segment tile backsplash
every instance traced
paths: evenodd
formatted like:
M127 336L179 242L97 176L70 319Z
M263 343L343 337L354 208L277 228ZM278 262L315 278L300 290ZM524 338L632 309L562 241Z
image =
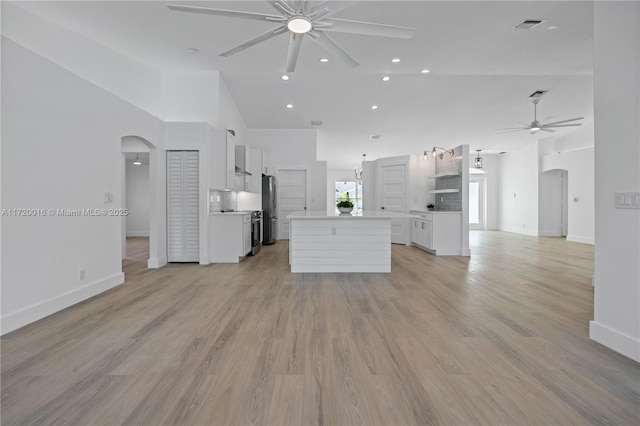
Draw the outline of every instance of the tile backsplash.
M461 173L462 157L462 146L454 147L454 155L452 156L445 152L441 160L437 155L435 167L436 175L440 175L448 173L457 173L456 175L448 176L442 176L435 179L435 190L450 189L458 189L458 192L444 193L435 193L435 210L440 211L462 211L462 177Z

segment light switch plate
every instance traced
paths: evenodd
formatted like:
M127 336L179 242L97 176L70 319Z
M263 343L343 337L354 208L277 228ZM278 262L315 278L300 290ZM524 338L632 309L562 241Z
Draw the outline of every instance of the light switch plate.
M615 192L615 208L620 209L640 209L640 192Z

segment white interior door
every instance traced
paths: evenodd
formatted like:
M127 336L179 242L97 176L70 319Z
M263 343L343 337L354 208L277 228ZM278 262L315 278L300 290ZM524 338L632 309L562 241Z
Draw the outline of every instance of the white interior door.
M199 151L167 151L167 224L168 262L199 262Z
M401 213L405 212L406 198L406 180L407 164L392 164L384 165L380 165L376 174L379 178L377 187L379 192L378 198L378 209L391 212L397 212ZM403 219L392 219L391 224L391 243L408 244L407 231L407 220Z
M481 175L470 175L469 180L469 229L484 230L485 226L485 177Z
M286 217L294 211L302 211L307 209L307 190L306 186L307 174L307 170L293 169L282 169L277 172L276 185L278 189L278 239L289 239L289 221Z

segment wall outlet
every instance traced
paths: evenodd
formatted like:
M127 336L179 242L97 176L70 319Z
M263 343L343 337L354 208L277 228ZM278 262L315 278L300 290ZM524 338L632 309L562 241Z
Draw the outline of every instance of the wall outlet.
M84 280L86 277L86 270L84 268L80 268L78 272L78 276L79 280Z

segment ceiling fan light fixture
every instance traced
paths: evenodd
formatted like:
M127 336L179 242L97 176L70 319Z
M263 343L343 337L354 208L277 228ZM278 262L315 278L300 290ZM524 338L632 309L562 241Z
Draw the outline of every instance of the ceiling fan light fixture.
M287 28L292 32L298 34L304 34L308 32L312 29L312 23L309 19L301 15L297 15L290 18L287 22Z

